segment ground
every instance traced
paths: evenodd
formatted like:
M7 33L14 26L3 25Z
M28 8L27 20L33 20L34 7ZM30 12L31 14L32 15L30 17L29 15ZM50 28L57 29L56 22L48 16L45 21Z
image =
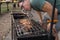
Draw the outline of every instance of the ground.
M0 18L0 40L2 40L7 34L10 30L11 28L11 17L10 13L9 13L2 15Z

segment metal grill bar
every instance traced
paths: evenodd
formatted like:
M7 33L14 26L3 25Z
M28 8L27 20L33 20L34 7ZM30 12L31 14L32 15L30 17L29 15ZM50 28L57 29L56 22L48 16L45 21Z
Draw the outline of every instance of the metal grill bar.
M19 37L23 35L30 34L28 35L33 34L40 34L40 31L43 30L39 24L37 25L38 24L33 21L31 22L33 23L32 28L27 31L25 30L24 25L20 24L19 20L21 19L16 19L15 21L15 25L17 36L19 36Z
M35 28L39 31L39 26L34 23Z

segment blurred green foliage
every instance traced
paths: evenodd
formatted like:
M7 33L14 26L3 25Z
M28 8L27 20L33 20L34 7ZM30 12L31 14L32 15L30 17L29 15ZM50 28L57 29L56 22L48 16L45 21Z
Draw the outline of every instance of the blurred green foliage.
M1 6L1 13L3 13L7 12L7 4L6 3L2 3ZM9 12L12 8L12 3L10 3L8 4Z

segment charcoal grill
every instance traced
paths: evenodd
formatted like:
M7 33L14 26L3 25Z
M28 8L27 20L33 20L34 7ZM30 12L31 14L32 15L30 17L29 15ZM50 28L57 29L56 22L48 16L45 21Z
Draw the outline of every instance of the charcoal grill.
M20 19L24 19L25 18L29 19L29 18L26 14L22 13L13 13L12 16L13 14L12 18L15 20L12 20L12 40L49 40L48 33L49 35L49 33L41 27L39 23L34 21L34 20L31 19L30 21L31 21L33 25L32 24L32 28L27 31L26 32L22 26L24 26L20 24L19 21ZM21 29L21 27L22 27L22 28Z

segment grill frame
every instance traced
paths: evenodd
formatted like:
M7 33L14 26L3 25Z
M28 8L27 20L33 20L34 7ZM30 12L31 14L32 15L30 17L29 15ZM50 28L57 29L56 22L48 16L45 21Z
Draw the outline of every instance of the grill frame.
M26 35L28 36L24 35L23 37L21 36L22 37L18 37L16 31L17 33L16 28L17 24L15 23L17 20L15 19L21 19L21 15L25 15L24 18L28 17L27 18L29 17L25 14L21 13L22 14L16 13L11 14L13 15L13 19L15 20L12 20L12 26L13 24L12 28L13 26L12 31L15 31L13 32L15 33L12 32L12 33L15 37L12 38L12 40L34 40L32 39L38 40L36 39L41 40L39 39L44 40L48 40L48 33L46 32L47 33L41 33L42 35L37 35L31 34L33 35ZM36 23L36 24L40 25L37 23ZM44 35L42 34L46 34ZM14 21L15 22L13 22L13 21ZM24 36L25 36L25 37L24 38Z

